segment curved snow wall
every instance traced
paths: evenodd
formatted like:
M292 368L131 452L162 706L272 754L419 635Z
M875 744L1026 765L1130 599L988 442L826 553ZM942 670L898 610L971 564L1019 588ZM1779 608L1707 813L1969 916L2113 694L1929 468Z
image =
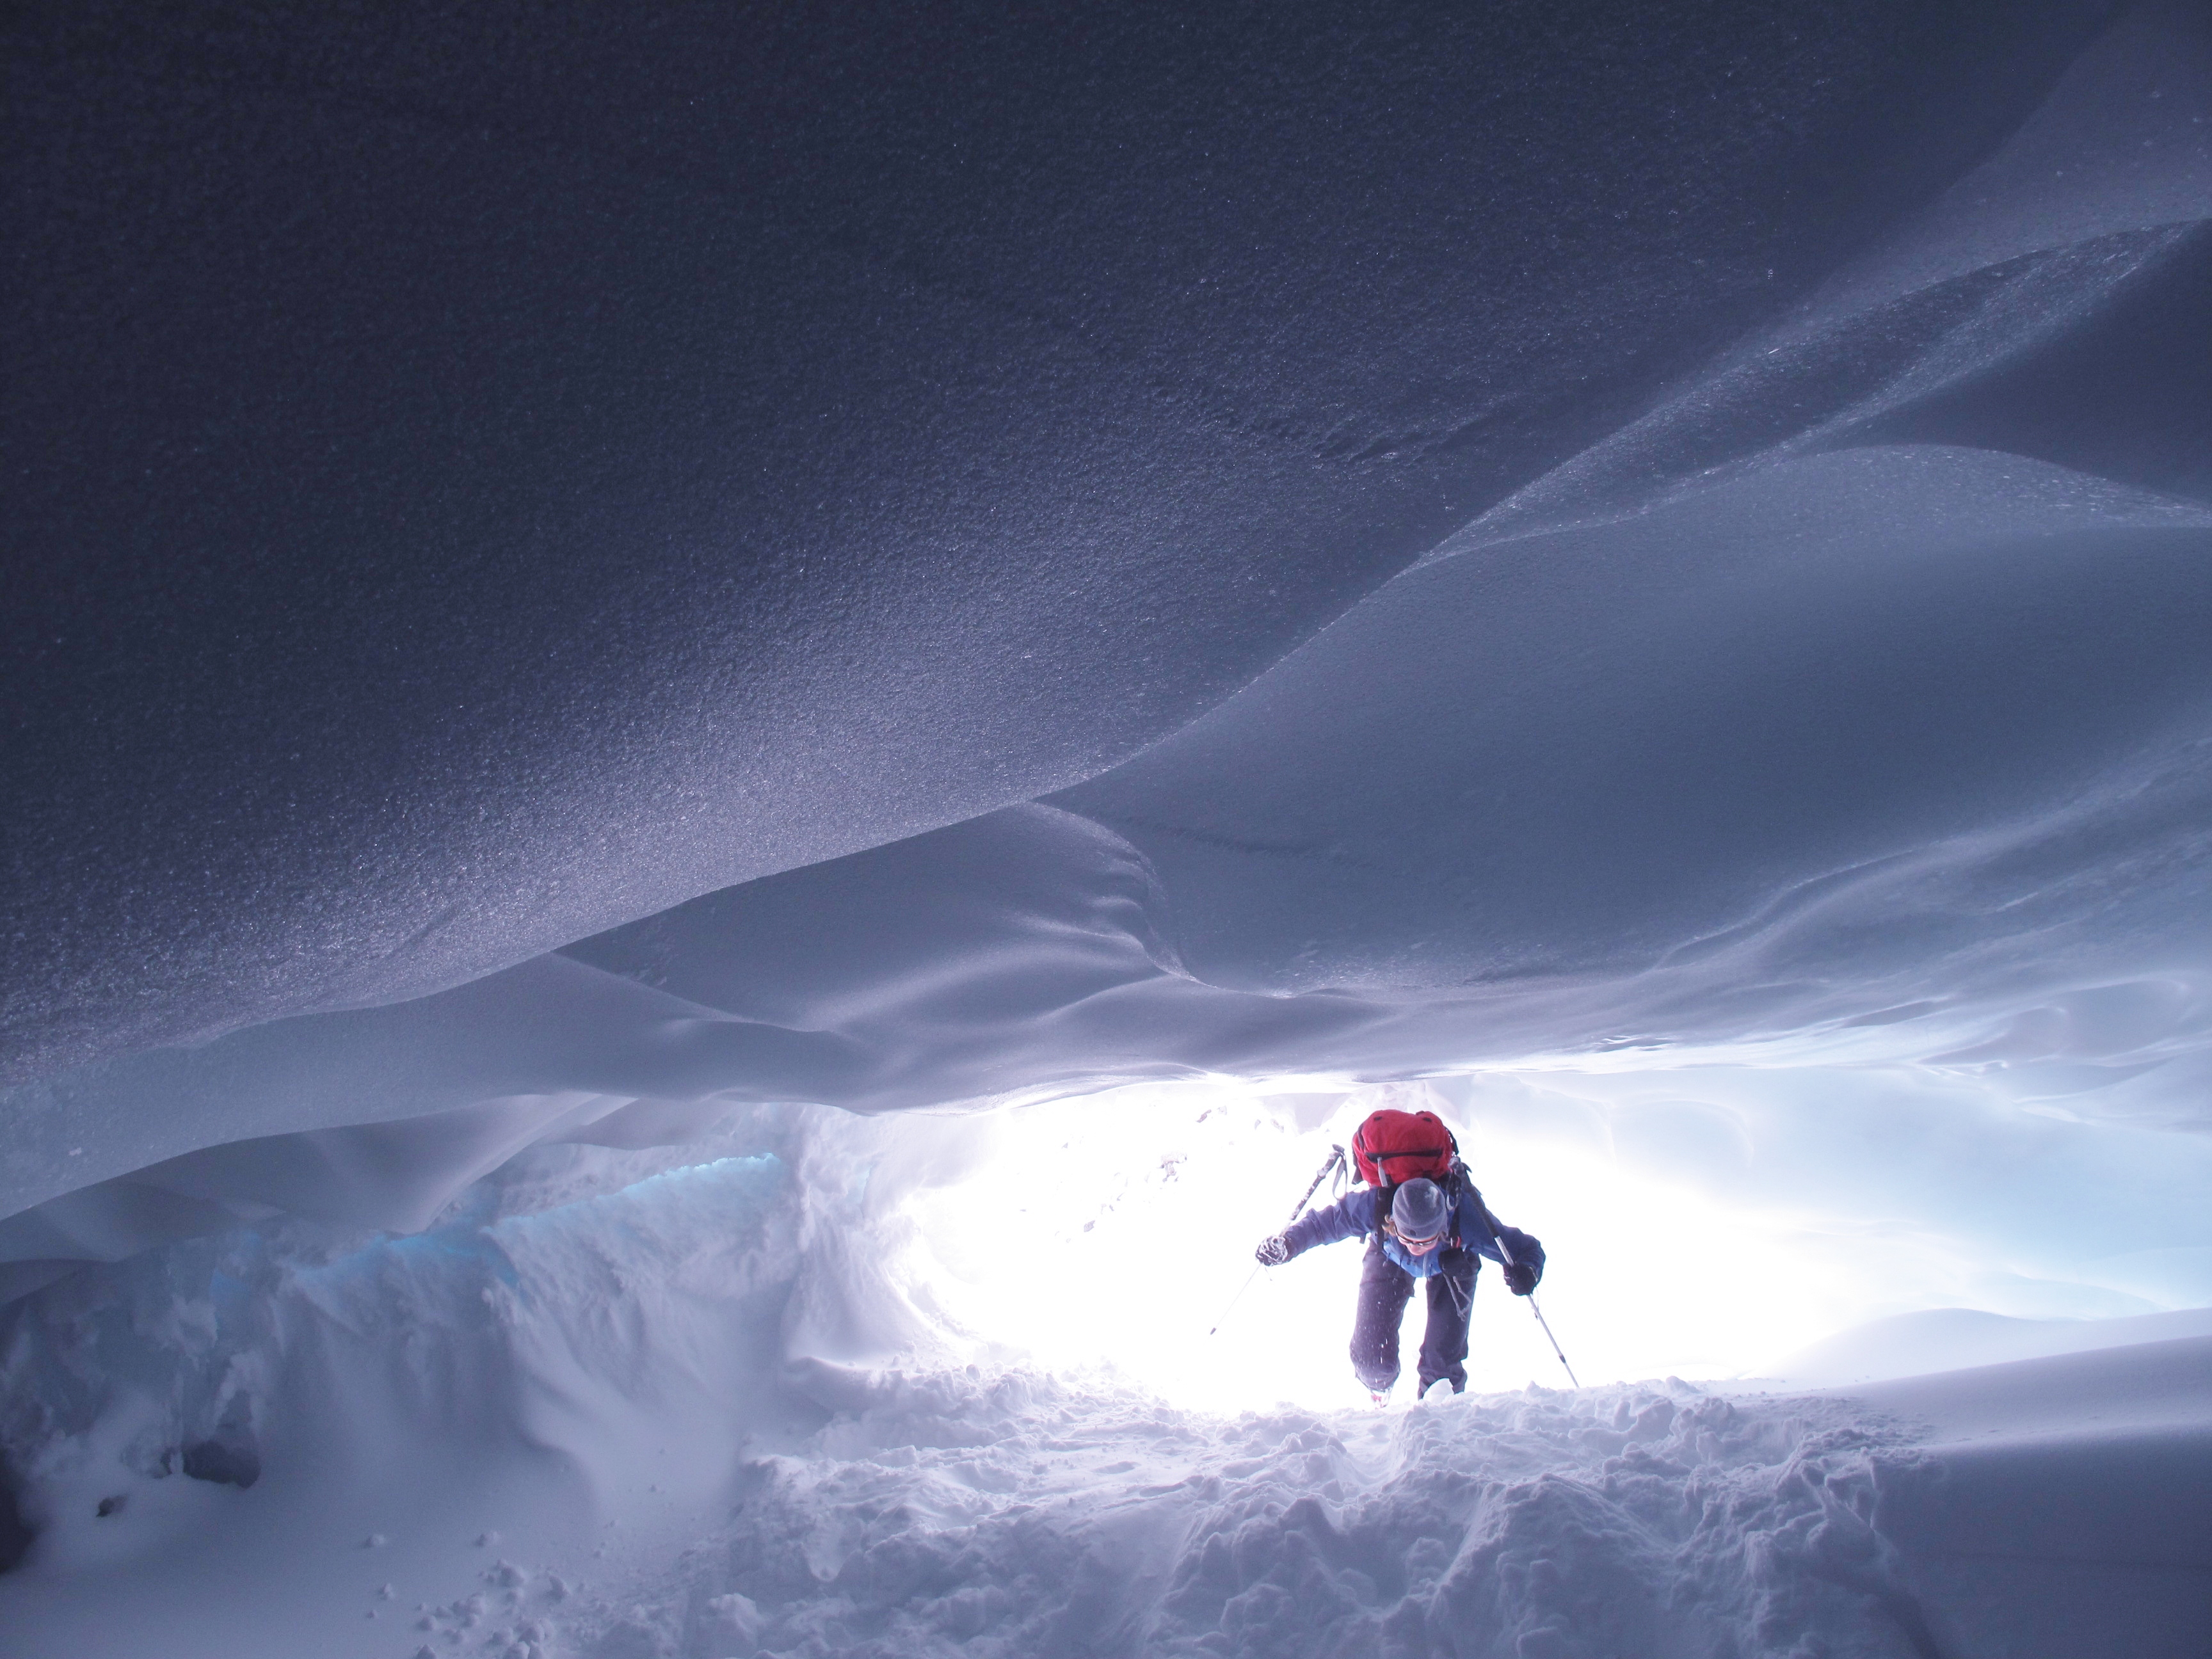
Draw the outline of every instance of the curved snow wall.
M1632 9L1413 9L1395 23L1291 8L1193 23L859 14L787 30L515 28L436 8L389 37L356 21L25 13L19 245L35 270L5 395L26 477L9 634L0 1292L67 1301L72 1272L248 1226L412 1231L527 1146L673 1145L750 1104L1000 1104L1158 1078L1351 1079L1700 1066L1893 1068L2057 1121L2201 1131L2208 1061L2207 738L2211 731L2212 44L2194 7L1896 5L1833 15L1711 11L1656 37ZM175 1407L180 1446L238 1438L215 1382ZM2141 1250L2204 1249L2179 1221Z

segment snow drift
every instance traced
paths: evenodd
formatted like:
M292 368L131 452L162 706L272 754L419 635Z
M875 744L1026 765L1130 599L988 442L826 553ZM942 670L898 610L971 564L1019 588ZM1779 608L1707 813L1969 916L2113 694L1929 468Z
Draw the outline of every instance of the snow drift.
M981 740L999 780L971 774L902 726L892 769L835 733L830 662L873 663L846 588L790 614L836 632L807 648L811 667L714 705L811 708L817 737L731 736L726 753L805 757L848 781L830 788L766 770L731 786L840 829L747 829L661 785L593 775L659 838L648 858L612 830L581 874L565 783L501 820L501 852L422 796L427 839L349 866L312 904L204 897L221 918L162 938L24 915L9 949L118 954L9 978L18 1073L2 1178L15 1211L125 1176L129 1184L10 1225L7 1256L24 1264L101 1258L276 1203L409 1225L516 1146L610 1120L618 1139L716 1099L811 1099L864 1109L1006 1098L1139 1077L1460 1071L1629 1049L1680 1058L1972 1065L2014 1097L2175 1126L2202 1123L2212 508L2174 434L2200 418L2212 48L2187 9L2137 8L2071 54L1986 155L1640 392L1633 413L1440 525L1395 573L1341 568L1301 599L1304 642L1240 622L1230 655L1169 644L1103 647L1127 684L1085 685L1077 651L1002 594L1005 653L901 586L927 565L900 562L868 604L944 698L1092 748L1015 764L1012 728ZM111 813L89 841L39 816L107 776L80 756L29 812L18 902L61 903L88 848L143 815ZM1058 581L1052 627L1208 613L1200 592L1105 566ZM922 665L1051 662L1055 712ZM2084 357L2136 365L2135 411L2078 419ZM521 910L459 896L526 855L550 896ZM669 738L623 738L624 764L722 777ZM349 944L292 937L364 903L380 919ZM130 787L190 826L191 790L142 771ZM901 779L895 824L839 793ZM924 708L871 669L872 705L902 720Z
M908 1212L851 1188L836 1115L983 1109L1199 1080L1333 1106L1358 1083L1425 1079L1509 1161L1571 1151L1595 1174L1726 1207L1748 1266L1820 1268L1799 1300L1876 1315L2145 1317L2212 1302L2203 1188L2212 1054L2212 25L2184 3L1692 8L1121 9L550 16L431 3L401 15L32 5L10 17L9 569L0 731L0 1310L16 1572L0 1591L48 1651L96 1645L88 1618L234 1656L294 1620L325 1650L924 1651L957 1643L1066 1651L2161 1653L2201 1632L2203 1418L2175 1405L2204 1363L2191 1338L1883 1393L1764 1400L1686 1384L1455 1401L1377 1425L1299 1407L1230 1423L1021 1362L963 1323L955 1288L888 1278ZM951 1155L890 1185L955 1191Z
M108 1645L236 1658L316 1652L621 1656L765 1654L1636 1654L2066 1655L2100 1647L2151 1656L2196 1652L2207 1607L2212 1337L2195 1335L1822 1394L1769 1394L1679 1382L1436 1399L1395 1413L1280 1408L1226 1418L1175 1408L1113 1376L944 1363L953 1337L896 1248L898 1199L837 1181L870 1136L825 1117L818 1139L770 1115L748 1131L784 1149L669 1171L606 1192L633 1154L543 1159L428 1234L331 1252L276 1237L185 1248L54 1287L13 1324L5 1358L12 1444L34 1449L41 1554L0 1585L12 1651L32 1656ZM178 1468L176 1446L228 1444L227 1468ZM890 1343L910 1357L890 1370L838 1359ZM908 1158L875 1166L892 1188L927 1185Z

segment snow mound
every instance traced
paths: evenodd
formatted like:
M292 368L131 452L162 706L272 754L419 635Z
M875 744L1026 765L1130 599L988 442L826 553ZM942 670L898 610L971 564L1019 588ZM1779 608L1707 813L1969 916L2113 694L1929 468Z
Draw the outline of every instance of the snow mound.
M1915 1419L1927 1399L1729 1398L1680 1383L1430 1401L1398 1414L1257 1414L1227 1422L1170 1413L1143 1399L1019 1374L848 1378L847 1409L793 1454L748 1463L735 1515L663 1572L542 1622L544 1650L602 1655L975 1656L1082 1655L1581 1656L2077 1655L2104 1634L2136 1656L2192 1653L2189 1609L2212 1569L2201 1530L2212 1440L2201 1396L2178 1429L2116 1448L2051 1424L2084 1406L2080 1378L2027 1365L2004 1381L2039 1405L2039 1432L1958 1450L1961 1431ZM2212 1343L2170 1344L2148 1370L2204 1380ZM2088 1391L2108 1409L2130 1397L2125 1375L2102 1375ZM1938 1406L1972 1422L1978 1394L1968 1380ZM2147 1583L2122 1607L2110 1593L2131 1565ZM2012 1545L2016 1559L1978 1560L1995 1542Z
M0 1591L13 1656L58 1659L95 1644L195 1659L388 1659L483 1651L511 1659L724 1659L752 1655L1340 1655L1565 1659L1721 1655L2069 1659L2113 1634L2130 1655L2182 1659L2212 1564L2212 1336L2117 1348L1829 1395L1779 1397L1665 1382L1437 1398L1390 1413L1276 1407L1233 1417L1178 1409L1111 1371L945 1360L958 1334L894 1246L914 1219L901 1191L957 1174L957 1145L929 1152L905 1124L821 1114L765 1115L749 1128L773 1148L594 1191L646 1154L543 1152L424 1235L337 1244L280 1226L177 1244L76 1276L15 1304L2 1322L6 1444L39 1540Z
M2044 1357L2212 1334L2212 1307L2097 1320L2022 1319L1978 1310L1953 1308L1922 1310L1867 1322L1797 1350L1765 1368L1775 1377L1799 1386L1818 1387L1899 1378Z
M1832 1400L1738 1403L1681 1385L1429 1401L1402 1413L1189 1418L1145 1401L1033 1376L950 1375L856 1382L856 1404L792 1455L750 1463L738 1515L659 1584L624 1588L631 1606L580 1608L572 1622L585 1651L884 1656L1117 1653L1297 1656L1353 1652L1683 1655L1771 1650L1780 1632L1820 1633L1836 1654L1913 1655L1926 1629L1872 1520L1908 1437Z

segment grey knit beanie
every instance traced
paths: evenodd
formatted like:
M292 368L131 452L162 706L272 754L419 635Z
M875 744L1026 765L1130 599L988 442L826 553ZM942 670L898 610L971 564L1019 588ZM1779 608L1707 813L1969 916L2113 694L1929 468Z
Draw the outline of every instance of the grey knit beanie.
M1420 1240L1435 1235L1443 1230L1448 1206L1444 1194L1434 1181L1418 1177L1396 1188L1390 1216L1399 1236Z

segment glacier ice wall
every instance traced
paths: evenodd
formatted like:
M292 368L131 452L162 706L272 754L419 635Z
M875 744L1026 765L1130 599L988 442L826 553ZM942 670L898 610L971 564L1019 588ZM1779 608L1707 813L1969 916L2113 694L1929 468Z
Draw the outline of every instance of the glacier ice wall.
M1896 1L1853 9L1721 7L1673 27L1607 3L1350 19L1310 6L1190 20L1111 8L1090 19L875 8L753 28L692 13L637 32L616 21L424 5L398 19L40 5L17 15L10 204L28 281L9 325L16 594L6 615L10 793L5 1024L9 1078L295 1012L434 991L714 889L967 818L1091 776L1207 709L1462 525L1626 431L1732 344L1773 328L1918 212L1936 216L1882 295L1929 292L1930 316L1856 353L1906 368L1964 301L2004 314L1923 379L1930 392L2087 307L2100 276L2199 216L2201 44L2179 7L2096 55L2102 3L1929 9ZM2121 199L2055 216L2049 185L1946 210L1945 196L2017 131L2142 180ZM2031 120L2087 72L2087 108Z

